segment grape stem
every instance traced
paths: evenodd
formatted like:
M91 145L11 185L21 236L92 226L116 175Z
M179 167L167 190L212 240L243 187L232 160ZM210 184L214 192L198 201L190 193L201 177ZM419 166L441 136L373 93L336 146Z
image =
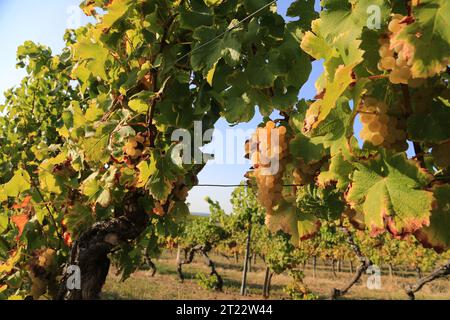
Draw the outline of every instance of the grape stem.
M410 94L408 86L404 84L401 84L401 88L404 100L405 112L407 117L413 113ZM424 155L423 150L420 144L420 143L414 141L413 143L414 151L416 155L417 160L419 161L421 167L424 168L425 166Z

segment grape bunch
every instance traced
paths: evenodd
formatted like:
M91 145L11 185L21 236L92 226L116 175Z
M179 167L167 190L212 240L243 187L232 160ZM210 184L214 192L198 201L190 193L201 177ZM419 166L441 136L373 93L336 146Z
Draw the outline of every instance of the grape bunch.
M388 114L388 108L387 104L372 97L366 97L359 109L361 122L363 127L360 133L360 137L366 142L368 142L375 146L381 146L398 151L405 151L408 147L406 140L407 136L406 131L406 121L397 118Z
M273 121L268 121L265 126L258 128L251 138L246 144L246 151L250 158L254 169L253 175L256 181L258 189L258 198L260 202L266 209L268 214L273 214L273 208L282 198L282 182L286 159L288 155L288 144L286 134L286 127L282 126L277 127Z
M450 167L450 142L445 142L447 143L440 144L433 147L432 152L432 156L433 154L435 164L440 168L444 169Z
M47 288L49 283L48 276L51 272L51 269L55 261L56 251L52 249L48 248L42 248L34 253L29 274L31 282L31 293L34 299L38 299L47 292Z
M378 64L379 71L390 71L389 78L390 82L394 84L406 84L414 88L419 87L424 83L424 78L412 78L411 67L415 49L403 41L396 40L396 36L406 27L410 17L404 17L401 15L395 14L388 26L390 34L381 38L379 42L381 46L379 50L379 54L381 58Z
M134 160L142 156L145 150L145 148L149 146L149 139L143 134L139 133L138 135L129 139L123 148L124 155L125 153L128 158L129 158Z

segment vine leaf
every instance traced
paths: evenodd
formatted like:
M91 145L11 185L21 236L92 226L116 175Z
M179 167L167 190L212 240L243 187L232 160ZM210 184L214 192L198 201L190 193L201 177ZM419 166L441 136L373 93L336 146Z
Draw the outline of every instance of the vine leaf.
M4 274L3 273L7 274L11 272L14 268L15 266L20 260L22 256L22 248L20 247L16 252L12 254L4 264L0 264L0 274Z
M275 210L273 215L268 215L266 218L266 224L270 231L274 233L280 230L291 235L292 236L291 241L294 245L298 245L299 241L307 240L316 234L320 228L320 223L318 218L311 214L303 213L299 213L295 205L288 201L282 201Z
M350 176L353 171L353 167L351 163L345 160L341 152L331 158L330 162L330 166L328 171L322 171L317 178L317 182L320 187L324 188L336 181L336 186L339 190L344 191L346 190L350 182Z
M318 13L314 9L315 0L295 0L290 6L287 11L287 16L292 17L300 17L299 22L298 20L298 25L304 29L309 29L312 21L318 17Z
M0 234L1 234L7 230L9 223L9 219L7 213L8 212L3 211L1 212L0 213Z
M158 170L154 175L152 175L148 182L147 181L146 187L154 198L162 202L166 201L169 195L172 190L172 183L166 178L162 172Z
M147 183L149 179L156 171L157 170L155 161L153 160L151 161L142 161L138 164L137 169L139 170L139 174L138 181L136 187L140 188L145 186Z
M422 78L431 77L443 71L448 64L450 57L450 29L448 23L448 17L450 10L450 2L446 0L422 0L419 6L415 7L413 11L415 22L408 25L396 36L395 40L397 40L405 45L413 48L414 55L412 59L411 73L414 78Z
M377 235L387 230L395 236L401 236L415 232L423 227L429 225L432 206L434 200L433 193L423 189L432 181L433 176L420 167L415 161L407 159L405 154L390 154L383 152L375 158L364 163L355 163L356 170L353 175L351 185L345 198L352 208L361 211L364 215L364 220L372 235Z
M407 128L409 139L416 141L423 141L429 143L439 143L450 139L450 108L446 107L436 100L429 101L430 107L430 111L425 114L414 114L408 118Z
M105 81L108 77L106 71L106 63L109 57L109 51L102 44L93 42L87 37L81 40L77 43L73 45L74 59L80 61L79 66L78 64L74 70L74 75L80 77L80 80L87 81L90 74L96 77L99 77Z
M108 13L103 16L101 24L98 25L98 28L103 29L109 29L124 16L128 11L133 1L131 0L113 0L109 6L107 7Z
M22 169L18 169L15 173L11 180L5 184L0 186L0 202L7 200L7 197L16 197L25 191L29 190L31 188L30 179L29 173Z
M366 28L371 17L370 10L372 8L379 10L378 18L383 22L387 19L390 9L386 0L361 0L357 1L351 0L328 0L323 2L323 9L320 15L321 21L320 30L326 40L333 41L344 33L347 41L359 38L363 29Z
M237 31L235 30L228 32L223 38L215 40L211 45L205 47L204 45L213 39L219 34L217 30L212 27L203 26L195 29L193 37L200 42L194 47L191 59L192 68L196 71L204 70L205 76L221 58L225 58L225 61L232 66L239 61L241 54L241 43L237 36ZM200 46L204 46L200 50Z
M416 238L426 247L434 248L439 253L443 252L450 247L450 236L449 232L450 228L450 185L446 184L434 188L434 195L436 199L436 204L431 214L430 225L418 230L415 234Z
M16 215L11 217L11 221L16 225L19 231L18 236L17 234L17 239L21 237L22 234L25 227L29 220L29 217L27 213L23 213L25 214Z
M319 161L326 155L325 149L323 145L323 137L314 137L310 138L305 136L299 133L289 144L289 148L290 152L294 157L303 159L304 163L308 164Z
M352 111L349 106L348 101L344 98L339 98L335 106L331 111L327 118L316 128L310 132L310 136L323 136L323 146L330 149L330 154L332 157L337 154L341 153L345 160L352 160L351 147L357 146L356 138L352 137L348 139L349 133L348 131L351 123Z
M304 132L308 133L313 129L318 127L321 122L325 120L335 106L338 100L351 83L353 83L352 72L355 65L353 64L347 66L341 65L336 71L333 81L328 84L323 99L316 100L310 107L307 112L305 121Z

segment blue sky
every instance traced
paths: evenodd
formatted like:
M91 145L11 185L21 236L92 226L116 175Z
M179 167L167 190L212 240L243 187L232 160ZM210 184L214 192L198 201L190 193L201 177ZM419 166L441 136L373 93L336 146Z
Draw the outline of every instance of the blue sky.
M78 7L80 0L47 0L43 2L34 0L0 0L0 42L2 46L0 52L0 93L19 83L24 74L21 70L15 68L17 47L27 40L31 40L51 47L54 53L58 53L64 45L63 40L64 30L69 27L74 27L87 23L88 19L84 17ZM243 179L244 175L251 165L247 162L242 164L208 164L200 174L199 179L201 184L239 184ZM191 212L208 212L208 205L203 199L207 196L219 201L227 212L231 212L230 195L233 189L205 187L197 187L192 190L188 200L191 205ZM321 62L313 62L313 70L310 79L302 89L300 93L300 98L311 98L315 95L314 82L323 71ZM224 133L229 127L225 120L220 120L215 127L217 131L209 148L203 149L206 151L210 148L217 147L217 136ZM245 130L253 129L262 121L261 115L257 115L251 122L242 124L234 128ZM292 0L278 0L278 11L284 16ZM236 157L243 157L243 144L237 151ZM0 103L4 101L3 94L0 94ZM316 1L316 9L318 9L318 1Z

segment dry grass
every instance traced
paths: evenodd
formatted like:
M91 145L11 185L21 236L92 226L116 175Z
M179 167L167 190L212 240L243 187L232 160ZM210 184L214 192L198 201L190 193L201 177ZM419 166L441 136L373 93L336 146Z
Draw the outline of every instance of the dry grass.
M248 276L248 295L244 297L239 295L242 265L220 256L211 256L217 265L217 270L224 280L224 292L209 291L201 287L194 276L199 272L208 274L209 270L201 259L195 259L191 265L186 265L183 269L186 279L184 283L180 283L177 277L175 258L174 254L167 253L162 258L155 261L159 272L152 278L149 271L138 271L123 283L111 272L104 289L103 298L109 299L168 300L208 300L212 299L217 300L262 299L261 295L265 268L260 261L252 269ZM404 274L400 276L393 276L383 275L381 279L382 283L382 290L369 290L366 285L367 280L366 276L350 290L344 299L407 299L406 295L402 288L405 284L414 282L417 278L412 274ZM342 288L353 275L348 272L337 273L337 278L324 265L318 269L316 280L312 276L312 270L308 267L305 272L305 282L314 294L318 295L322 299L328 298L332 288ZM450 283L446 278L427 285L416 295L418 299L450 299ZM289 299L283 290L291 279L285 274L273 276L272 284L271 299Z

